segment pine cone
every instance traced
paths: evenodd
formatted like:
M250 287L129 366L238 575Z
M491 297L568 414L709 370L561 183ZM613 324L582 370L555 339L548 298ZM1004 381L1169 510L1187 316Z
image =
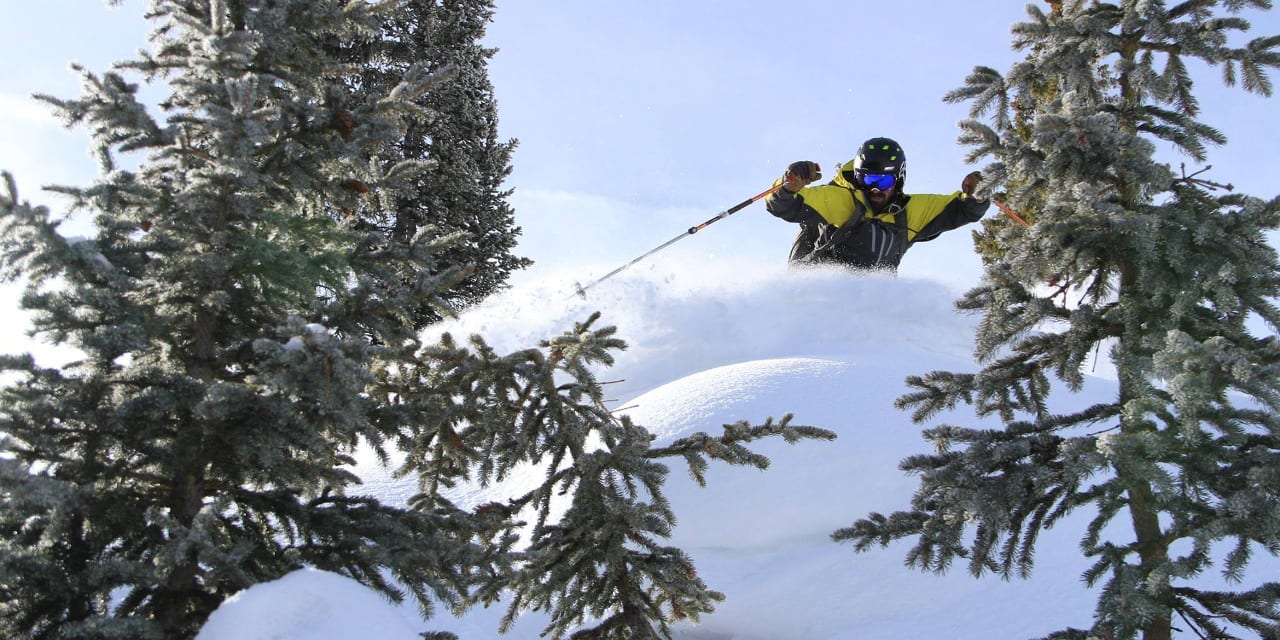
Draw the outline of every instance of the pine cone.
M344 141L351 141L356 123L354 116L349 110L341 109L335 113L334 121L334 125L337 130Z
M341 186L361 194L367 194L370 190L368 184L356 179L348 179L341 182Z

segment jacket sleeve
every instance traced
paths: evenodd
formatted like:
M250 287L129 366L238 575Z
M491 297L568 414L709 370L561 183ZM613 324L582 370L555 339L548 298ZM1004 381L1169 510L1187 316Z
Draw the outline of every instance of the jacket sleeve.
M766 210L772 215L788 222L797 223L812 223L823 222L824 218L813 208L805 204L803 195L804 189L794 194L784 189L780 189L766 198L765 203Z
M936 204L929 208L935 210L936 214L930 212L930 216L916 233L913 242L922 242L932 240L946 231L953 230L963 225L975 222L982 218L990 206L990 200L980 200L957 191L950 196L912 195L912 201L919 199L931 200L935 203L946 200L939 209Z

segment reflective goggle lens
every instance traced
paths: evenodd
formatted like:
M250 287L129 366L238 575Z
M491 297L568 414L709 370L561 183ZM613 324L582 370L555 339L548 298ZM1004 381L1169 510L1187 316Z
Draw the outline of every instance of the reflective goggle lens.
M863 186L867 188L874 188L883 191L890 189L896 184L896 177L892 174L863 174L861 178Z

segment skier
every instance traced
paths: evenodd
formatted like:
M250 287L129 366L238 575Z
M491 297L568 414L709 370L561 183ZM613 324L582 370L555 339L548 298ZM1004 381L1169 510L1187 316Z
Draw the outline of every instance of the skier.
M806 185L821 178L820 167L810 160L791 163L781 181L783 186L765 200L766 210L776 217L801 225L801 230L792 248L790 261L801 264L837 264L855 268L896 271L903 255L914 243L932 240L942 233L979 220L989 207L989 199L973 195L982 179L981 172L972 172L963 179L961 190L950 195L928 194L907 195L903 191L906 174L906 156L899 144L889 138L877 137L863 143L854 159L844 164L830 184L811 187Z

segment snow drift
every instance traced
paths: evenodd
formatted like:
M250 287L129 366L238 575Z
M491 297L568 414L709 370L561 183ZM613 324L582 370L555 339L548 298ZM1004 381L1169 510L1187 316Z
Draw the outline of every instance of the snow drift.
M726 594L727 600L698 624L677 624L676 637L688 640L946 637L985 638L1039 637L1067 626L1089 624L1094 598L1078 578L1087 564L1077 555L1078 519L1043 534L1035 577L1027 581L975 580L961 568L941 577L903 568L903 546L861 554L831 541L829 533L873 511L887 512L907 507L915 482L897 469L901 458L927 450L918 426L893 406L906 376L936 369L974 370L970 350L976 319L959 314L952 305L958 293L932 281L822 270L802 271L739 264L720 272L691 268L627 271L578 298L571 279L552 277L504 294L437 328L461 338L478 333L501 352L523 348L560 333L598 308L629 345L611 369L600 372L622 411L666 441L741 420L757 423L792 412L793 423L824 427L840 434L835 442L761 442L755 447L773 460L768 471L712 464L706 488L699 488L679 465L673 467L666 487L679 521L671 542L690 553L707 585ZM287 618L291 607L315 608L260 585L217 612L202 638L339 638L310 632L288 635L272 624L256 635L237 624L234 636L214 632L229 617L253 615L244 602L262 598L275 618ZM463 638L494 638L501 606L422 622L408 606L399 611L416 629L451 630ZM369 492L398 504L415 490L412 480L395 480L370 458L358 470ZM467 504L505 498L539 480L539 471L494 486L464 488L457 498ZM546 620L536 612L519 619L509 638L536 638ZM1073 407L1114 391L1109 381L1098 380L1081 395L1062 399ZM338 629L343 616L361 617L361 610L325 609ZM962 411L938 419L972 425L974 417ZM367 638L398 638L398 630L371 636Z

